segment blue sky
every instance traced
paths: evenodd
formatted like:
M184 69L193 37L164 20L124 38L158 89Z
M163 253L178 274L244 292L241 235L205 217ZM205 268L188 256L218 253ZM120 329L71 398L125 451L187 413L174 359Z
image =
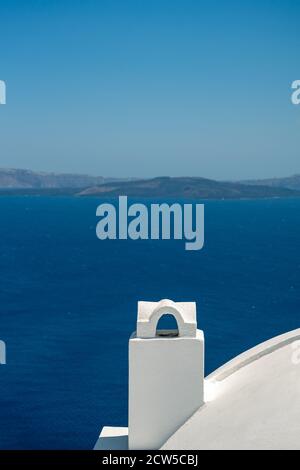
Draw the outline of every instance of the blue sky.
M291 82L300 78L300 36L299 31L300 1L257 0L247 1L139 0L32 1L0 0L0 78L7 83L7 106L0 106L0 166L28 168L47 171L81 172L109 176L197 175L219 179L232 179L277 176L300 173L299 145L300 141L300 108L291 104Z

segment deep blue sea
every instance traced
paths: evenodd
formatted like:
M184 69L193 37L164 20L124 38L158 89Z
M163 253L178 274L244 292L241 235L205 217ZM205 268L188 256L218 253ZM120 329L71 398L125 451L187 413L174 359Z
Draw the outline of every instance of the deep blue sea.
M185 251L183 241L100 241L95 236L97 199L62 197L0 197L0 338L7 344L7 365L0 365L0 449L92 449L103 425L127 425L127 349L129 336L135 329L138 300L159 300L166 297L178 301L197 301L198 325L206 334L206 373L210 372L239 353L273 336L300 326L300 200L214 201L205 202L205 247L200 252Z

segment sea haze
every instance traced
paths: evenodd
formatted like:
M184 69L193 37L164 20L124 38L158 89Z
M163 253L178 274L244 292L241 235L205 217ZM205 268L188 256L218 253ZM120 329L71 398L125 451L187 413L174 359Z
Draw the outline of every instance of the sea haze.
M237 354L266 339L300 326L300 199L283 199L228 201L205 201L205 245L202 251L184 251L183 241L99 241L96 236L96 207L103 201L99 198L49 197L10 197L0 197L0 338L7 343L7 365L0 367L0 449L92 449L102 425L127 425L127 349L129 336L135 328L138 300L158 300L165 298L181 301L197 301L199 327L204 330L206 339L206 373L210 372Z

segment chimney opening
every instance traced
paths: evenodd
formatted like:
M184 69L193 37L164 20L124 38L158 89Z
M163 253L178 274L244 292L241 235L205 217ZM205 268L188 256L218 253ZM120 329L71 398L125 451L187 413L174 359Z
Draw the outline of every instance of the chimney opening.
M159 337L164 337L168 338L173 337L177 337L179 336L179 332L177 320L173 314L163 314L160 318L157 324L156 331L156 336Z

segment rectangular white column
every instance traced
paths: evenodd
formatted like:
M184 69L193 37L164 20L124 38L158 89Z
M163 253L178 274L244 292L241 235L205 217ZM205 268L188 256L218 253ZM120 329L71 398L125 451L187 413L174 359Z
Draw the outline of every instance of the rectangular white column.
M129 342L129 449L159 449L170 436L203 404L204 384L204 337L202 331L197 330L195 337L177 336L157 336L150 338L138 338L134 333Z

